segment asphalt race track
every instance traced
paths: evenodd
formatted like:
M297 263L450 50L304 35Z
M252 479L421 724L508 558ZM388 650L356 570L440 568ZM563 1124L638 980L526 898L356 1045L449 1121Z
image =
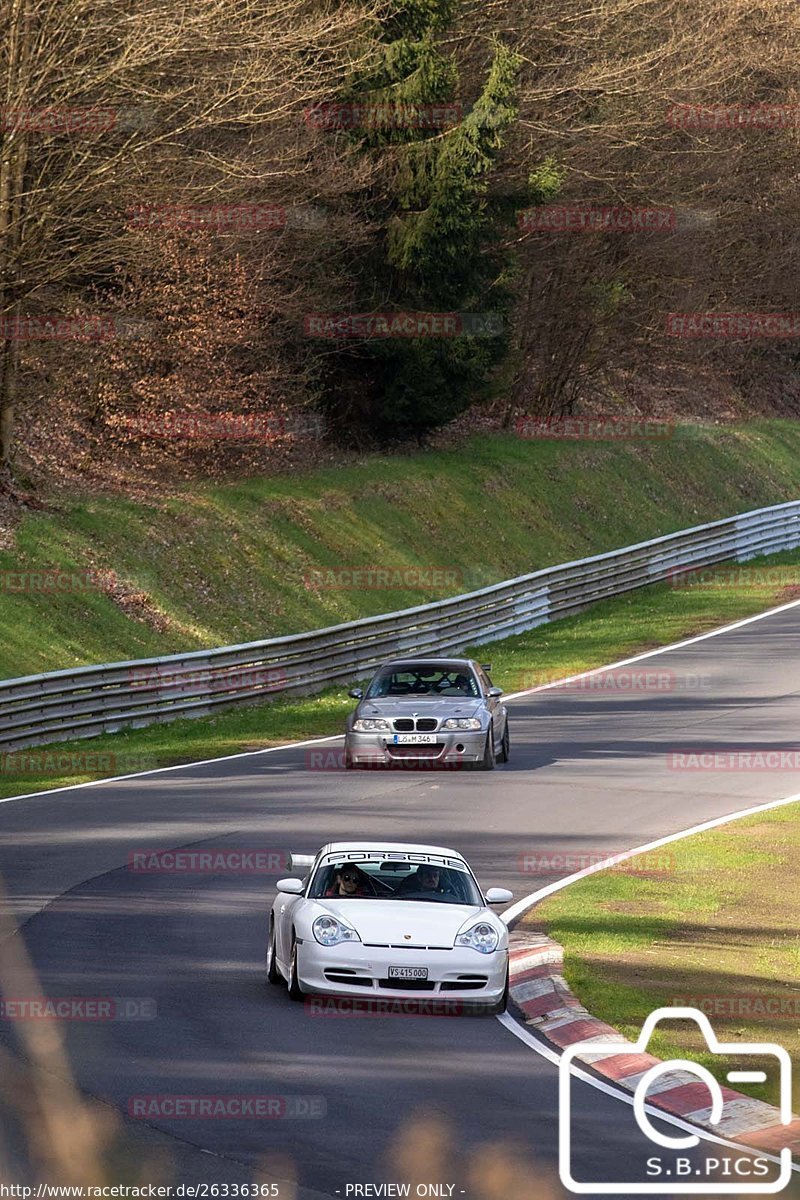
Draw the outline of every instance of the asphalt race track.
M520 869L525 856L616 852L727 813L800 791L800 771L684 771L667 765L670 751L795 748L800 714L800 607L793 608L645 661L640 668L672 673L673 685L627 691L592 688L536 693L511 703L512 760L492 773L377 773L311 769L311 747L291 748L0 805L0 869L47 995L145 997L155 1001L155 1019L67 1025L69 1053L81 1088L127 1112L130 1097L149 1095L264 1094L323 1099L326 1115L310 1119L260 1120L125 1119L136 1146L168 1150L181 1180L246 1181L255 1165L292 1159L306 1194L345 1195L348 1184L394 1179L389 1156L394 1139L410 1118L440 1113L452 1133L455 1164L446 1179L464 1188L469 1157L487 1143L504 1142L550 1170L557 1162L557 1069L492 1018L323 1017L264 983L265 918L276 874L143 874L127 868L132 851L180 847L312 852L329 840L374 836L455 846L467 856L483 885L507 886L521 898L556 877ZM637 1130L629 1107L585 1084L575 1086L577 1173L590 1180L639 1179L651 1146ZM5 1021L1 1037L11 1044L15 1030Z

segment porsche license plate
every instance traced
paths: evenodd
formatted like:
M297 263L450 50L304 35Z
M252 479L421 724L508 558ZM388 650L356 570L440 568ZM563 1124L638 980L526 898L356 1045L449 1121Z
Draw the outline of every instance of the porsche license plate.
M388 978L393 979L418 980L428 980L428 968L400 966L394 967L390 966L388 969Z
M434 744L436 741L436 734L393 734L393 744Z

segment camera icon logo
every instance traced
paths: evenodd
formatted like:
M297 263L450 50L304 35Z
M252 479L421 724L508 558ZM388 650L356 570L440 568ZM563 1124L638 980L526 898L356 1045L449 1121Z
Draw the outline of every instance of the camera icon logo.
M664 1171L671 1179L616 1183L575 1180L573 1173L572 1098L573 1062L585 1055L591 1055L591 1061L622 1053L645 1052L655 1028L662 1019L693 1020L699 1027L709 1049L714 1055L730 1057L737 1065L746 1058L771 1059L777 1063L779 1090L779 1124L788 1125L792 1122L791 1101L791 1061L787 1050L774 1043L719 1042L706 1014L692 1007L664 1007L656 1010L646 1018L637 1041L633 1045L592 1039L571 1045L562 1054L559 1064L559 1170L563 1187L576 1194L671 1194L729 1194L778 1193L789 1183L792 1173L792 1154L789 1146L781 1149L779 1177L759 1183L747 1178L737 1178L735 1182L698 1181L699 1170ZM638 1127L648 1140L668 1152L691 1149L700 1145L700 1137L692 1133L670 1136L655 1127L647 1110L647 1093L661 1077L673 1072L689 1073L708 1088L707 1123L719 1127L714 1133L725 1138L725 1099L721 1085L707 1068L688 1059L671 1059L655 1064L638 1079L633 1098L633 1111ZM728 1084L766 1082L767 1074L761 1068L750 1071L743 1069L726 1071ZM674 1175L693 1175L691 1182L679 1182ZM742 1144L739 1148L742 1156L757 1154ZM652 1115L663 1119L667 1114L652 1110ZM674 1160L688 1164L689 1159Z

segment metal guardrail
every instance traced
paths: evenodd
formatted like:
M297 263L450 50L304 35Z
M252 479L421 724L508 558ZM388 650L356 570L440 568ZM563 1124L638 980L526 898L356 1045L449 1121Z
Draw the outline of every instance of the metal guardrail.
M305 633L229 647L47 673L0 682L0 750L7 751L74 737L88 737L181 717L206 716L223 706L289 694L310 694L336 682L361 680L386 659L408 654L454 653L469 645L487 643L575 613L597 601L682 573L725 561L740 561L800 546L800 501L794 501L706 524L607 553L544 569L446 600Z

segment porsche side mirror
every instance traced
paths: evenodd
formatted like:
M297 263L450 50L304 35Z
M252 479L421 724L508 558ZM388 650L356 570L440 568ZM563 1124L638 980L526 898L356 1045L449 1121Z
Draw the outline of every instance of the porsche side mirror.
M489 904L504 904L510 902L513 898L513 894L510 890L503 888L490 888L485 895L486 902Z
M349 697L360 700L363 696L363 691L359 688L354 688L349 690L348 695Z
M278 881L276 886L278 891L285 894L296 895L301 895L304 889L304 883L302 879L294 878L286 878Z
M498 698L503 695L503 690L497 687L490 687L487 692L487 697L492 698Z

